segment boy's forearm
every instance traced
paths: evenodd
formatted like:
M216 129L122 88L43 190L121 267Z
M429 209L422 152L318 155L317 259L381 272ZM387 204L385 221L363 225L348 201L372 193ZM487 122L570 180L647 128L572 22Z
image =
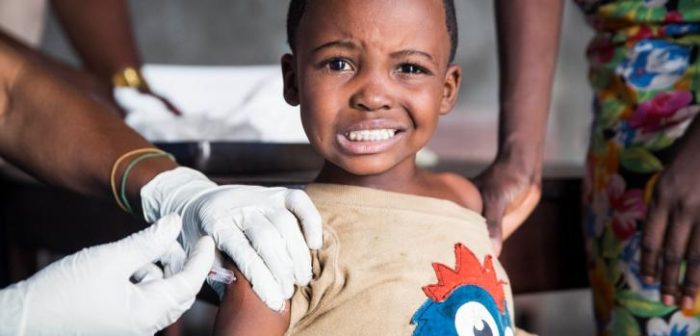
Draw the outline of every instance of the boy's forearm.
M86 67L106 83L111 83L112 77L115 73L126 67L140 68L141 64L132 32L129 17L127 0L54 0L52 4L65 31L69 37L73 46L78 52Z
M500 104L499 139L499 149L497 160L511 160L529 171L539 171L542 165L544 144L551 97L551 90L558 51L559 36L563 4L561 0L496 0L495 4L497 25L500 74L499 100Z

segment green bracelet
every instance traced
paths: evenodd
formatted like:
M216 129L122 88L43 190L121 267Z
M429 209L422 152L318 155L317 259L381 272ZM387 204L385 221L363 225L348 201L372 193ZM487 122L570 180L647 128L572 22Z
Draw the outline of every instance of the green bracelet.
M129 163L122 176L120 187L120 193L121 199L126 208L128 212L133 214L132 208L126 196L126 183L129 174L134 167L139 163L144 160L152 158L163 157L168 157L172 160L175 161L174 157L170 154L163 152L161 153L147 153L137 157Z

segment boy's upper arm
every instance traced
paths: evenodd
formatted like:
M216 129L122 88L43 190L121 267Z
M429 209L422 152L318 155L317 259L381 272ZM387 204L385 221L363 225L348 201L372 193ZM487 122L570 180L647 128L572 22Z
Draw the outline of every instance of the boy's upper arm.
M214 335L283 335L289 326L290 312L289 302L286 303L284 312L277 312L272 310L265 305L253 291L250 284L232 263L227 262L225 266L226 268L234 271L237 280L228 285L225 293L220 305L214 328Z
M483 209L483 205L481 195L477 187L469 180L463 177L453 173L442 173L441 177L457 196L459 200L459 204L462 206L477 212L481 213Z

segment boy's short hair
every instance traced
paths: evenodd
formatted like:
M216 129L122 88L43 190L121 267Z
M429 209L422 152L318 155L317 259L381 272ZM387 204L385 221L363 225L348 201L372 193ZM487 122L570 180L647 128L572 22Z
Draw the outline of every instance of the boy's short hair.
M294 52L296 44L296 32L302 17L305 11L307 0L291 0L288 12L287 21L287 37L288 43L293 52ZM443 6L445 11L447 31L450 37L450 63L454 60L458 43L458 30L454 0L443 0Z

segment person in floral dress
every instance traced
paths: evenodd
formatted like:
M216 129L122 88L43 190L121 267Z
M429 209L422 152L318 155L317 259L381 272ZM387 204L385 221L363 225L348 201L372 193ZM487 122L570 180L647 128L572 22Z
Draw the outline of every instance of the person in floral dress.
M700 0L575 0L596 33L586 52L589 63L589 79L594 91L593 113L583 195L584 212L583 227L597 326L600 335L700 335L700 300L695 300L700 284L700 118L694 118L700 110ZM503 208L519 199L530 185L539 186L543 138L556 53L562 3L558 0L501 0L496 3L498 21L502 76L501 87L501 130L498 156L494 164L480 177L487 208ZM484 212L491 225L499 226L503 211L490 211Z

